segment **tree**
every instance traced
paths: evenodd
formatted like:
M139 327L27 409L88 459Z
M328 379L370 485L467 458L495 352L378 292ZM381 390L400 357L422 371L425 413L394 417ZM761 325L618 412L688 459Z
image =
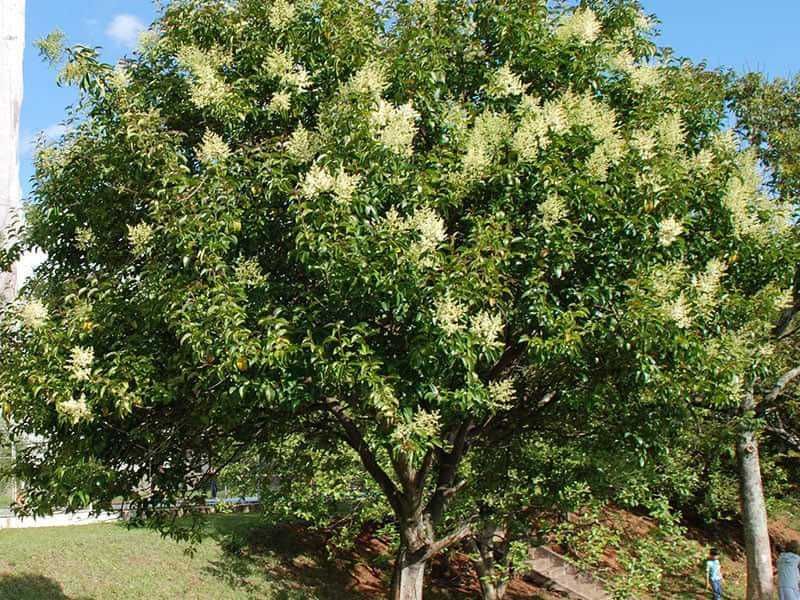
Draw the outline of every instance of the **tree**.
M579 402L608 381L658 397L674 382L696 382L697 393L722 404L738 397L742 379L710 376L710 365L730 357L734 332L745 338L754 318L779 310L773 291L788 286L787 259L795 250L787 209L758 195L760 176L751 155L739 153L731 135L724 132L724 90L700 68L657 55L636 2L600 2L565 12L548 10L544 1L286 2L193 0L170 5L132 58L113 69L98 63L93 49L78 47L63 51L52 38L41 46L52 61L65 61L60 79L84 90L65 139L39 151L26 242L48 253L20 304L3 315L0 398L13 412L16 433L34 432L47 441L19 456L16 470L29 484L22 513L93 503L100 510L121 494L146 515L196 494L208 470L280 435L299 434L306 444L348 444L392 510L399 539L392 598L420 598L429 557L473 534L479 514L450 519L449 507L469 483L486 475L464 470L464 461L535 425L538 405Z
M779 78L769 82L759 73L750 73L733 81L730 100L737 119L737 130L757 154L768 175L766 184L774 198L794 199L800 189L800 171L797 160L797 151L800 146L800 106L797 95L798 79L791 82ZM766 511L760 471L757 438L752 428L744 427L737 444L743 516L748 550L748 598L770 598L772 593L772 565ZM782 313L772 332L784 355L784 372L763 388L762 402L758 403L751 392L743 397L741 412L746 417L767 417L766 430L791 445L795 436L784 425L781 412L785 417L787 404L779 402L788 386L792 385L800 374L796 361L796 345L792 338L797 331L795 319L800 307L800 277L796 274L792 300Z

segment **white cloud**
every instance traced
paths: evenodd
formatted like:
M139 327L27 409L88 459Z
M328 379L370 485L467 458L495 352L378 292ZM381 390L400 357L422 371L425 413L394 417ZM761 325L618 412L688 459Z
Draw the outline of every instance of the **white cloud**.
M135 16L128 14L118 14L112 20L105 31L106 35L120 44L132 48L136 46L139 36L146 28L143 22Z

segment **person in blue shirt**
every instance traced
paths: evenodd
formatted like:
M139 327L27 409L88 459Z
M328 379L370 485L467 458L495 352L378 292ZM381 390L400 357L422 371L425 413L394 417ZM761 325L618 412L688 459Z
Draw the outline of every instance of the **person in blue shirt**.
M779 600L800 600L800 545L797 541L793 541L788 544L786 550L779 555L777 562L778 580Z
M712 600L722 600L723 596L722 586L723 582L723 577L719 557L719 551L715 548L711 548L708 559L706 562L706 587L713 592Z

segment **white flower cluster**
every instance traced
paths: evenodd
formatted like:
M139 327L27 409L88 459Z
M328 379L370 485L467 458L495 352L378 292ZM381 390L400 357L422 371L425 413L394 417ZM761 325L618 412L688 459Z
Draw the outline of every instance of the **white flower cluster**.
M784 231L792 225L793 221L794 207L790 201L782 202L771 198L763 194L759 194L758 208L766 215L763 225L764 232L770 232L779 233Z
M438 0L418 0L424 14L431 16L435 14L438 8Z
M122 61L115 66L109 79L109 83L112 89L118 92L122 92L129 87L131 82L127 67Z
M56 410L73 425L85 420L90 420L91 416L91 412L87 404L85 394L82 394L77 400L73 399L56 403Z
M416 210L412 217L411 222L419 234L419 240L416 254L422 255L434 252L447 238L447 234L444 221L434 209L430 207L424 207Z
M416 123L420 116L410 102L399 106L395 106L381 98L377 103L370 116L370 124L375 138L385 147L397 154L409 157L413 152L413 139L417 132Z
M378 411L386 423L396 423L398 415L399 402L391 385L383 384L373 388L370 394L370 402Z
M715 307L717 302L717 297L721 282L727 268L726 264L717 258L713 258L707 263L706 268L703 272L694 276L692 284L693 290L695 294L694 304L701 313L706 313Z
M663 191L667 187L662 176L658 171L641 171L635 175L635 183L636 187L643 191L651 193L655 195ZM654 207L658 204L658 200L651 200L652 206Z
M493 97L500 98L523 95L527 87L518 75L513 72L508 64L503 64L494 74L488 87L488 91Z
M398 423L392 435L393 441L405 451L412 451L416 443L429 441L438 436L440 431L440 416L438 412L419 409L414 414L410 421L404 420Z
M447 109L443 116L443 123L450 133L451 139L457 143L461 143L464 139L469 127L469 115L465 108L458 102L452 101L448 103Z
M256 258L251 258L247 259L240 259L235 268L235 276L238 281L244 285L250 287L255 287L263 285L266 280L260 265Z
M568 210L565 201L558 194L551 194L539 205L538 210L541 215L542 223L542 227L548 231L552 230L556 225L568 215Z
M781 290L774 298L774 302L773 306L775 311L780 311L793 306L794 302L794 294L793 289L791 287Z
M731 129L726 129L726 130L715 132L711 138L711 147L716 153L724 155L729 155L738 151L738 144L735 132Z
M19 310L19 316L23 324L28 328L32 330L37 330L44 326L49 316L47 307L40 301L35 298L24 303Z
M351 93L362 95L370 96L376 99L380 98L388 86L386 71L386 67L381 63L377 61L369 61L362 66L348 81L345 85L345 90Z
M587 170L595 178L601 181L605 181L611 166L616 164L623 158L625 150L624 141L618 130L616 113L611 107L597 100L589 94L576 95L569 91L562 97L561 102L571 127L586 127L597 144L587 163Z
M285 114L289 112L291 108L291 94L286 90L282 90L273 94L267 107L269 112L281 114Z
M435 304L435 321L447 335L452 335L464 329L462 322L466 314L466 309L463 304L453 299L448 295L443 298L437 300Z
M329 193L333 194L337 200L343 203L351 200L361 180L361 176L346 173L341 166L335 174L315 163L306 174L305 178L300 188L300 193L303 197L311 199L317 197L322 194Z
M78 248L84 251L88 250L95 242L95 237L94 233L90 227L78 227L75 231L75 243Z
M186 46L179 51L177 57L180 64L191 74L193 79L191 91L191 99L198 108L206 108L220 105L229 97L230 90L218 71L230 62L230 57L219 48L215 47L207 49L201 49L194 46Z
M643 129L639 129L634 131L629 141L629 144L632 149L638 153L642 160L647 161L652 160L655 155L655 153L657 142L655 135L651 132Z
M647 32L651 30L653 26L653 22L650 16L645 13L641 10L638 10L636 15L634 24L635 28L641 32Z
M486 311L482 311L470 319L470 332L484 345L488 347L493 347L502 343L497 339L502 335L504 325L502 317L499 313L491 314Z
M674 262L655 269L648 279L648 283L654 299L662 302L667 299L673 296L680 284L684 281L687 269L685 265L681 262Z
M506 410L512 407L516 398L516 392L512 379L505 379L500 381L491 382L488 387L488 394L491 408L494 410Z
M70 57L64 64L58 75L58 80L68 85L74 85L79 83L84 77L88 75L90 67L90 63L83 59L78 57Z
M523 100L520 107L521 120L512 140L512 147L521 161L526 162L532 162L537 159L541 151L546 150L550 143L550 135L564 133L568 128L568 116L561 102L553 100L547 101L542 105L539 99L526 96Z
M298 92L303 92L311 88L312 82L306 68L299 64L295 64L291 56L282 50L276 48L269 53L266 60L266 70L271 77L278 79L281 84Z
M613 69L628 76L631 87L640 94L649 88L658 87L663 81L663 71L657 66L646 64L638 64L636 60L628 50L622 50L608 59L609 66Z
M149 251L149 247L153 237L154 233L152 226L146 223L140 223L134 226L128 225L128 240L131 246L133 254L137 256L143 256Z
M393 206L387 212L383 220L384 226L393 233L415 232L418 236L416 242L410 249L409 255L412 261L423 267L432 266L434 258L434 253L447 238L447 233L444 221L434 209L430 207L417 208L413 214L405 218L401 217Z
M569 42L573 42L580 45L586 45L596 41L600 34L602 29L601 24L592 10L588 8L578 8L570 15L563 17L559 22L555 34L558 40Z
M487 111L476 118L467 138L465 153L462 160L461 176L467 181L473 181L484 177L487 173L498 153L505 143L509 135L511 127L510 121L507 115Z
M201 163L208 165L213 165L223 163L231 156L232 152L229 146L220 135L210 130L206 130L203 136L201 144L196 151L197 156Z
M669 152L673 152L680 146L684 144L686 134L682 116L676 113L668 113L661 118L656 126L656 134L662 147Z
M296 9L294 5L286 0L274 0L273 4L269 11L268 21L271 28L276 31L284 31L292 22L296 15Z
M694 155L691 160L691 169L696 173L700 175L705 175L709 173L713 165L715 157L713 152L708 148L703 148Z
M617 71L628 74L636 68L636 62L633 56L629 51L625 49L618 52L608 58L608 63L611 68Z
M79 381L84 381L89 379L94 361L94 351L92 347L74 346L70 352L70 357L67 363L67 369L74 380Z
M692 321L690 307L685 296L682 292L676 299L664 306L664 313L667 318L675 323L676 326L682 329L686 329L691 327Z
M631 69L628 73L631 85L634 90L641 93L650 88L654 88L660 86L663 80L663 73L659 67L650 65L639 65Z
M659 244L663 247L670 247L680 236L684 230L682 222L671 216L661 221L658 226Z
M757 216L753 210L761 195L761 178L755 158L754 153L743 153L738 158L737 171L730 180L722 203L727 208L731 215L734 231L737 235L744 236L757 233L759 226Z
M140 33L138 37L137 44L138 51L143 55L145 55L155 50L161 40L161 36L158 30L150 28Z
M314 158L315 150L313 146L312 134L301 125L293 131L285 146L286 151L289 157L298 162L306 162Z

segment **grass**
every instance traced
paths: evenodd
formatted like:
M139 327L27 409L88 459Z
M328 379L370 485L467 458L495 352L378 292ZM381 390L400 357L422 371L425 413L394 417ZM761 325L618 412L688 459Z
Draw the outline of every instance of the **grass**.
M306 548L294 545L290 538L267 534L257 555L245 555L236 549L236 540L258 531L258 515L210 516L207 525L210 536L199 545L191 558L185 553L186 545L163 538L153 531L141 529L128 530L119 523L55 528L0 530L0 600L73 600L206 599L233 600L251 598L270 600L320 600L353 598L344 589L341 573L318 559L305 555ZM290 568L295 564L302 568L298 573Z

